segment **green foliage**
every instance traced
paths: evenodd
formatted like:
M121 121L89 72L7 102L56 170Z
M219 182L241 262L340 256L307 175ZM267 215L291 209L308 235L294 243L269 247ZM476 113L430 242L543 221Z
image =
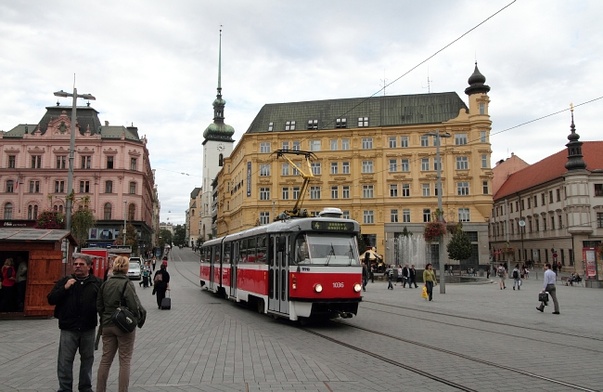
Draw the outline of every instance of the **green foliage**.
M184 246L186 243L186 229L185 225L177 225L174 229L173 244L177 246Z
M95 218L92 212L86 207L80 209L76 211L72 214L71 223L71 232L73 236L76 240L79 246L83 246L88 238L89 229L95 226L96 222Z
M161 249L163 249L164 248L166 244L172 244L173 240L172 238L173 236L171 231L166 229L161 229L160 231L159 244L158 244Z
M464 231L459 229L460 230L456 230L447 246L448 255L450 259L457 260L461 261L467 259L471 256L472 251L470 239Z
M56 211L51 210L47 210L40 213L36 222L35 228L46 229L64 229L65 225L64 214Z

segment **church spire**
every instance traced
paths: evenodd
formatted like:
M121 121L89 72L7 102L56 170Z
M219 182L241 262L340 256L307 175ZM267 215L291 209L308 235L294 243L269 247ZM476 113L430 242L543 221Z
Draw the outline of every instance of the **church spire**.
M580 136L575 132L574 113L573 104L570 104L571 118L571 127L570 125L571 133L567 137L570 142L565 145L568 149L568 160L565 166L568 171L577 170L581 170L586 169L586 164L583 159L583 155L581 149L583 143L579 141Z

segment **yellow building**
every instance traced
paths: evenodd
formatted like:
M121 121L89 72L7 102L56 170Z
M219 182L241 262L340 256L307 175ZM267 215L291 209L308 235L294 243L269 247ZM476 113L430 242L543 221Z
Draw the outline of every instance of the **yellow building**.
M438 164L435 131L439 131L440 141L443 218L448 222L461 222L473 243L474 255L461 266L475 267L488 264L488 221L492 208L490 146L489 87L476 65L465 92L468 96L468 105L454 92L267 104L260 111L229 157L225 158L215 181L214 202L216 233L220 236L272 221L283 211L292 209L299 195L303 180L300 172L275 151L280 150L308 151L314 153L310 163L312 175L303 206L311 216L326 207L339 207L345 215L361 223L363 246L375 246L378 252L385 255L386 263L413 263L419 268L427 262L437 262L437 245L424 243L423 237L424 223L434 219L438 203L437 188ZM292 155L291 160L304 172L306 168L303 155Z

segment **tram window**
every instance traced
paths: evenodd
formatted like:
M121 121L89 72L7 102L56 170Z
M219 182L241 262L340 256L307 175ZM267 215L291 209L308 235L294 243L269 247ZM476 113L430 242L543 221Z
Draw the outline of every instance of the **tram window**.
M298 263L305 263L309 262L309 253L307 244L304 236L303 236L296 238L295 245L295 262Z
M220 249L219 245L217 245L213 247L213 262L215 263L219 263L220 261Z
M248 262L247 253L247 240L242 240L239 242L240 252L239 259L241 263L243 263Z
M224 248L224 255L223 259L224 263L228 263L229 265L231 258L231 243L225 243Z
M266 244L267 240L267 236L261 236L257 238L257 262L260 263L266 263L267 261L266 256L267 258L267 248Z

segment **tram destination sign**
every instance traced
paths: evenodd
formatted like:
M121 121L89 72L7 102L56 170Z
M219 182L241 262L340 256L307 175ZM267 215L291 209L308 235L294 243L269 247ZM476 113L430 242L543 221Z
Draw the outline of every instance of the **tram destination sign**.
M354 230L354 222L347 222L325 221L313 221L311 226L313 230L321 231L342 232L348 232Z

